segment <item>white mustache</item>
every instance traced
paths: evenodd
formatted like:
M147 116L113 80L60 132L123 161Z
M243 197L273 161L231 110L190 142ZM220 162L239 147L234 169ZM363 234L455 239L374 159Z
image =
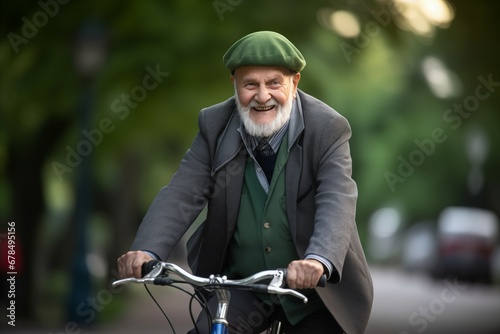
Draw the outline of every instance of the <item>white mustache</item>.
M250 103L245 107L243 108L249 109L254 107L258 107L263 108L270 107L274 105L279 105L281 106L278 101L274 98L271 98L271 100L264 104L261 104L254 100L250 101Z

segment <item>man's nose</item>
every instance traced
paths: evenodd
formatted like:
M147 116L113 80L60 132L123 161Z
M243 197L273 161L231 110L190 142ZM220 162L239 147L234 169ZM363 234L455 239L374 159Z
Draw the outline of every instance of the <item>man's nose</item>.
M263 86L260 86L256 94L255 99L259 104L264 104L268 102L271 98L271 95L268 90L267 87Z

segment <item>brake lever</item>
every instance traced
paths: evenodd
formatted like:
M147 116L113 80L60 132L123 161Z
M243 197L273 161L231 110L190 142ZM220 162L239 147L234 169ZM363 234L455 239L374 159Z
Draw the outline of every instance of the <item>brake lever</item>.
M299 292L295 290L291 289L285 289L278 287L272 286L268 286L268 291L271 291L276 292L281 295L286 294L291 295L299 299L303 299L302 300L304 304L308 302L308 298L306 296Z
M153 265L150 271L145 275L141 278L136 278L132 277L118 280L112 283L112 288L123 284L132 283L155 283L155 280L161 278L165 278L169 275L167 274L164 275L165 271L164 267L160 261L150 261L149 265ZM145 266L149 263L146 263L142 266L144 271ZM165 285L167 284L162 284Z
M153 283L155 279L154 277L150 277L146 278L147 277L137 279L132 277L133 278L128 278L122 279L115 281L112 283L112 287L116 287L120 285L123 285L129 283Z
M286 284L286 282L284 281L286 277L286 269L276 269L277 272L273 277L270 283L269 282L269 286L280 288L284 287Z
M161 262L158 262L151 270L151 271L142 277L147 278L154 278L158 277L163 274L164 274L165 271ZM167 274L166 274L165 277L169 275Z

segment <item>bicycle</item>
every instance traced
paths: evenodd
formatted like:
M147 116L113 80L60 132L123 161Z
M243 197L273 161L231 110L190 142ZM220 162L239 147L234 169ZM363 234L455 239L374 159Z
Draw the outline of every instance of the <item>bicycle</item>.
M249 289L257 293L263 293L281 295L289 295L301 299L306 304L308 300L307 297L297 291L285 287L287 269L268 270L262 271L243 279L231 280L224 276L212 275L208 278L200 277L192 274L172 263L164 262L154 260L144 264L142 268L142 278L128 278L117 280L112 283L113 287L129 283L136 283L145 284L146 289L148 284L167 286L172 286L191 295L191 300L190 305L193 299L197 301L210 317L210 312L206 306L206 301L201 294L192 293L175 285L176 284L190 284L196 292L200 289L204 289L211 292L215 292L218 302L216 315L209 324L211 328L211 334L228 334L228 323L226 319L228 309L230 301L230 289ZM281 323L276 322L264 333L271 334L277 334L281 333ZM172 323L159 304L154 298L149 290L147 290L169 323L174 334L175 332ZM317 285L324 287L326 283L326 275L323 275ZM190 307L190 315L197 332L196 322L194 318ZM270 280L268 284L259 283L259 282ZM170 276L176 276L178 279L173 278Z

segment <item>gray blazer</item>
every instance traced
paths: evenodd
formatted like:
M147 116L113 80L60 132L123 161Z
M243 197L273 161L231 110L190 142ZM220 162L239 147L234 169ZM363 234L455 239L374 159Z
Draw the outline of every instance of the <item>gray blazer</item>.
M364 333L371 311L373 296L373 286L355 222L357 187L351 176L351 161L349 145L351 131L347 120L333 109L317 99L299 90L300 104L298 121L290 124L289 133L289 157L286 167L286 203L289 225L299 256L312 253L321 255L330 261L336 269L325 288L317 288L320 297L346 333ZM199 115L199 131L190 148L185 155L178 170L168 185L162 188L152 203L138 231L131 250L150 250L165 260L204 207L208 204L207 219L188 241L188 262L195 275L205 276L221 273L227 259L227 251L235 229L247 155L238 130L240 121L233 97L226 101L202 110Z

